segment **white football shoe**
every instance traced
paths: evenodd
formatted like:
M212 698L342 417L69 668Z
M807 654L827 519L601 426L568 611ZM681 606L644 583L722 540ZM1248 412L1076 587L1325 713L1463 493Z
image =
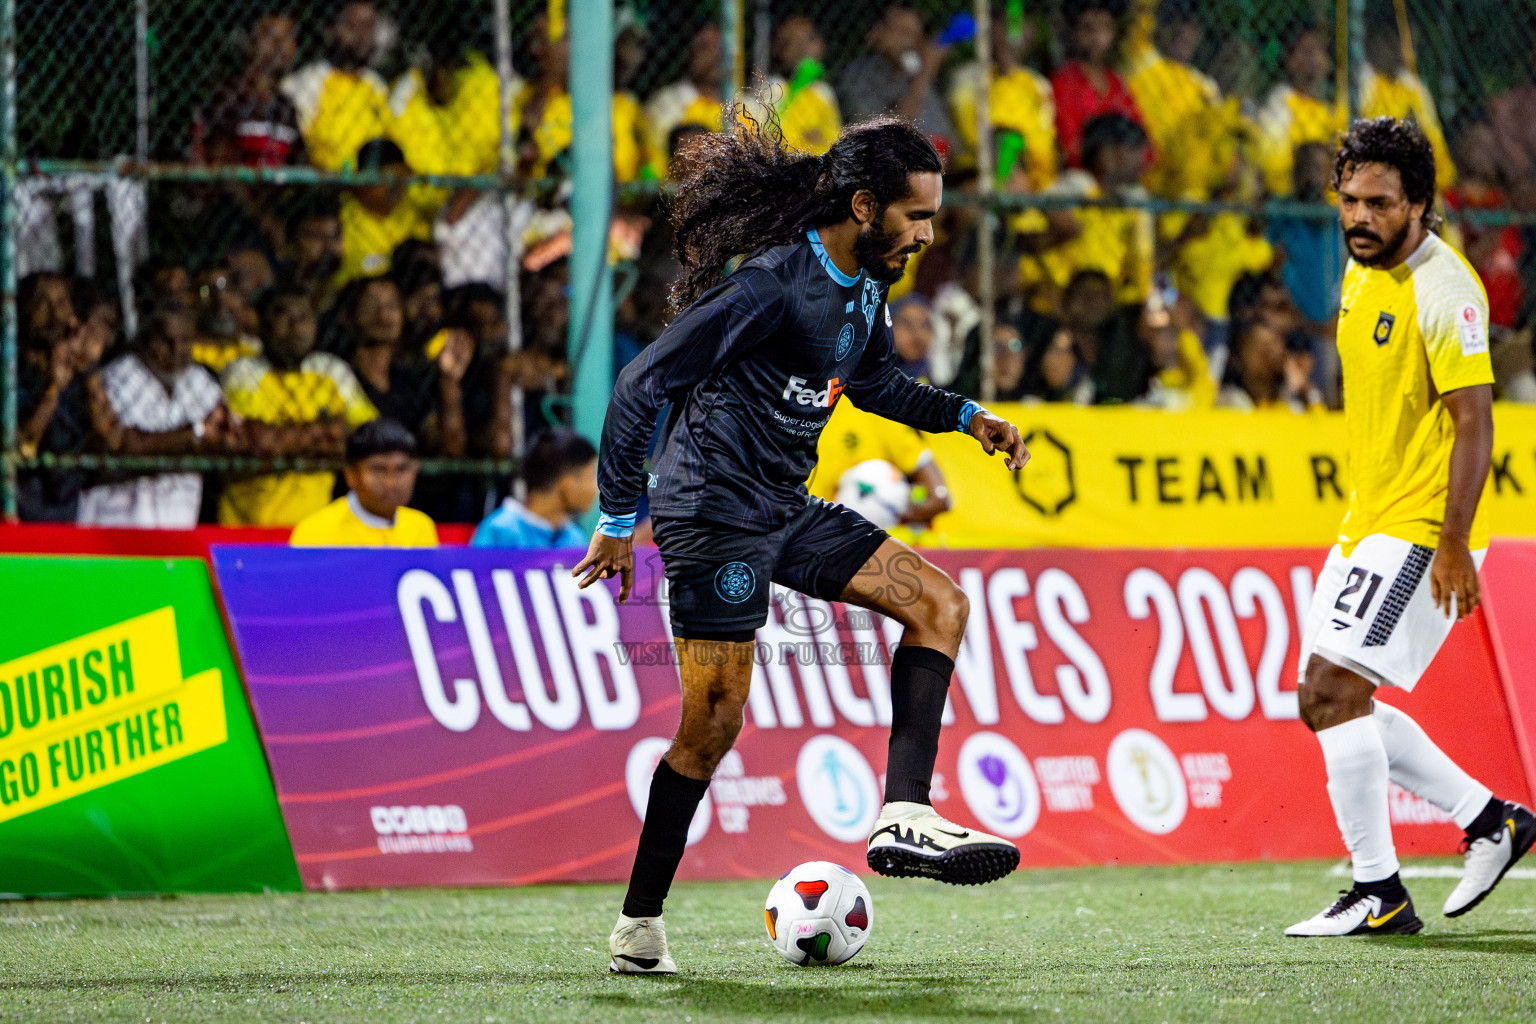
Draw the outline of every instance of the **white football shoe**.
M1404 890L1401 900L1394 900L1387 906L1380 896L1366 894L1356 887L1342 893L1333 905L1317 915L1287 928L1283 934L1292 937L1326 937L1366 935L1413 934L1422 930L1423 923L1414 910L1411 899Z
M609 970L616 973L668 975L677 974L677 967L668 952L664 923L661 916L634 918L621 914L609 940L612 957Z
M885 803L868 841L867 864L875 873L895 877L927 877L958 885L977 885L997 880L1013 872L1018 866L1020 855L1016 846L1007 840L949 822L927 804L901 801Z
M1465 857L1464 873L1461 880L1447 899L1443 909L1445 916L1455 917L1466 913L1474 908L1494 889L1505 874L1536 842L1536 815L1519 803L1505 802L1498 827L1491 833L1463 840Z

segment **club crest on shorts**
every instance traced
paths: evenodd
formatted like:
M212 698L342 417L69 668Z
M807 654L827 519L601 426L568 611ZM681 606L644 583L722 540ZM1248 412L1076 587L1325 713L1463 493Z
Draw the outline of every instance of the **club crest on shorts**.
M854 333L852 324L845 324L842 329L837 339L834 355L837 360L842 360L848 353L853 343Z
M1381 312L1376 323L1373 334L1373 339L1378 346L1382 346L1389 342L1395 323L1395 316L1386 312Z
M755 588L755 572L746 562L734 561L724 565L717 571L714 582L716 594L723 600L729 603L741 603L751 596Z

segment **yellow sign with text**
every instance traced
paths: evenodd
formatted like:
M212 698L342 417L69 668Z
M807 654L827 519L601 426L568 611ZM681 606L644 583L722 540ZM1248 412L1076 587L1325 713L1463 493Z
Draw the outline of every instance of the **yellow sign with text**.
M994 409L1025 433L1033 457L1023 473L1008 473L999 457L988 458L966 434L933 435L927 439L948 482L954 510L940 517L918 543L951 547L1205 547L1328 546L1335 541L1349 493L1343 414L1221 411L1171 413L1130 407L1000 404ZM1536 536L1536 407L1496 404L1493 469L1484 495L1494 536Z
M226 742L227 735L221 672L214 668L182 680L173 607L166 607L49 647L0 665L0 823Z

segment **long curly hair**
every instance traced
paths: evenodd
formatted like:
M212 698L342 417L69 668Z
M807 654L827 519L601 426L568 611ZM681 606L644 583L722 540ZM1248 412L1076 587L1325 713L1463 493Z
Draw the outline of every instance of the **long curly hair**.
M808 229L838 223L851 216L851 202L857 191L870 190L881 208L910 196L912 173L942 173L942 160L929 138L907 120L890 115L848 126L826 154L820 157L787 149L779 126L771 111L761 121L740 106L725 111L726 130L699 136L678 153L674 165L676 188L668 210L674 231L674 249L684 272L671 288L671 311L678 314L719 283L727 264L739 257L750 258L771 248L793 242Z

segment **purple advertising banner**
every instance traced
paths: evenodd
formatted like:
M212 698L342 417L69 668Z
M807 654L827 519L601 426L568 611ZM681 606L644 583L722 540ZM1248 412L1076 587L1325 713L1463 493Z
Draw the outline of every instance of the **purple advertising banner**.
M216 546L213 559L302 880L311 889L625 879L653 773L679 718L679 683L653 549L639 549L635 594L620 607L613 580L579 592L567 571L581 552L529 553L458 548L407 551ZM1016 840L1026 867L1119 861L1157 863L1337 855L1341 851L1315 741L1296 719L1297 608L1307 608L1320 551L1078 551L1060 549L928 552L966 591L972 608L951 691L932 794L941 813ZM776 589L767 625L761 629L746 723L693 822L683 878L773 877L802 860L824 859L863 869L865 839L879 810L890 710L888 662L900 628L871 614ZM1415 692L1388 697L1414 712L1446 750L1487 783L1520 799L1527 791L1487 629L1480 617L1460 626ZM1409 852L1449 852L1460 834L1441 812L1402 790L1392 795L1399 848ZM1287 766L1286 828L1273 828L1275 766Z

